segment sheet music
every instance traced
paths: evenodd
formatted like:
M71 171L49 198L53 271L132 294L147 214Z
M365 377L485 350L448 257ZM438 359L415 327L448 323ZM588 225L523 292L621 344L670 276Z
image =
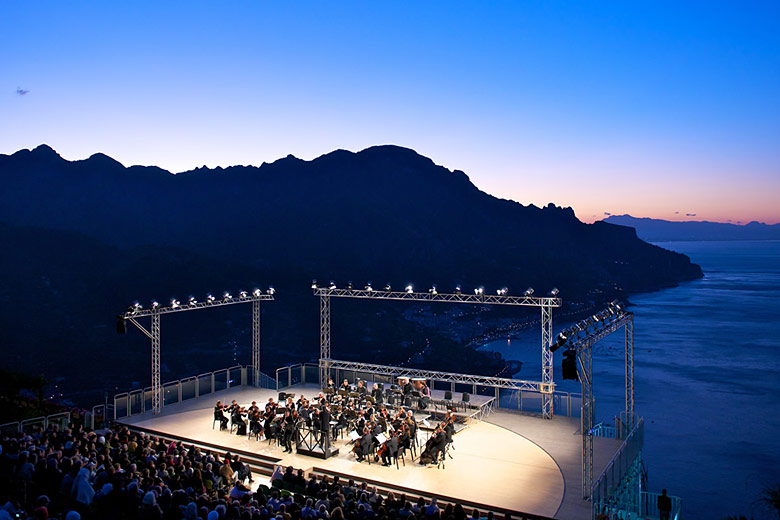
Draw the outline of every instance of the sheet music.
M376 437L380 444L384 443L387 441L387 437L382 433L379 433Z
M350 440L355 441L360 438L360 436L356 430L354 430L349 433Z

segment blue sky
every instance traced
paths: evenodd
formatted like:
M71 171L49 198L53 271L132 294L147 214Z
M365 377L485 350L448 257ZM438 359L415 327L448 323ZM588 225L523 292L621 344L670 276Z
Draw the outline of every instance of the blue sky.
M5 2L0 9L0 154L48 143L67 159L79 159L101 151L126 164L155 164L176 172L203 165L261 164L291 154L308 160L338 148L356 151L379 143L407 146L449 168L464 170L478 187L494 195L524 203L570 205L582 220L591 221L611 213L685 220L780 221L780 65L780 3L572 2L250 2L89 2Z

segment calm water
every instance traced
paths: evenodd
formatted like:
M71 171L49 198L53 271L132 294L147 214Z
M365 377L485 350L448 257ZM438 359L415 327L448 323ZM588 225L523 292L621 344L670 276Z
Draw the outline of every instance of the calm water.
M703 279L658 292L631 296L635 318L635 387L637 412L646 419L645 462L653 492L665 486L671 494L682 496L685 518L720 518L736 514L772 519L768 512L753 505L763 487L780 483L780 292L780 241L764 242L676 242L657 245L689 255L706 272ZM624 407L622 334L618 333L598 345L594 353L594 381L598 421L607 421ZM525 360L522 377L539 374L538 337L490 343L488 348L501 351L506 357ZM579 392L577 383L563 382L560 389ZM555 333L566 324L559 322L555 324ZM555 360L558 375L561 361Z

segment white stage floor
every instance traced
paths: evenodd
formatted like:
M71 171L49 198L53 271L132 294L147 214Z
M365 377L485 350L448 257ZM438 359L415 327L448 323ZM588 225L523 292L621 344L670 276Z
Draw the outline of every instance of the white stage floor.
M258 441L212 429L213 406L217 399L229 403L233 398L243 405L249 405L254 399L261 406L271 397L277 398L276 391L241 387L199 398L166 408L156 417L148 413L124 419L124 423L221 446L226 450L242 450L281 459L280 464L306 470L316 467L364 478L405 486L426 493L440 494L512 510L551 517L565 510L578 517L590 509L586 507L563 507L565 493L568 503L579 491L565 485L561 467L546 450L536 443L545 436L544 429L557 428L561 439L570 440L575 453L580 437L569 431L578 419L560 418L564 422L550 421L495 411L489 422L472 421L471 426L454 436L453 458L446 461L446 470L411 463L409 454L406 467L384 467L378 464L357 463L345 441L337 441L340 454L325 460L294 454L285 454L281 447L270 446L267 441ZM317 394L315 388L303 388L299 386L284 390L311 397ZM535 442L521 434L524 424L533 425ZM494 421L501 416L508 416L508 421Z

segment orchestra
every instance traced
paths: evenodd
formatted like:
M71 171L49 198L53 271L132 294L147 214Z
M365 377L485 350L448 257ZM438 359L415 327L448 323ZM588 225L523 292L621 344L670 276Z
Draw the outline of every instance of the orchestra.
M220 420L220 430L225 430L229 420L237 435L254 435L258 441L262 438L279 443L287 454L293 451L293 442L298 442L299 428L305 427L314 431L315 438L324 446L341 432L350 432L352 451L359 463L373 454L373 462L381 460L383 465L388 466L401 450L410 450L416 443L418 426L410 403L413 396L418 399L417 408L424 409L430 400L430 389L423 379L398 378L398 383L387 390L387 405L382 385L374 383L370 394L363 380L353 386L345 379L336 391L332 378L328 380L328 386L310 400L301 394L296 401L293 394L281 395L278 403L271 397L262 409L255 400L245 409L234 400L227 407L218 401L214 410L214 421ZM445 454L446 447L453 441L455 417L450 409L425 443L419 458L419 463L434 463ZM393 408L394 394L403 395L403 399Z

